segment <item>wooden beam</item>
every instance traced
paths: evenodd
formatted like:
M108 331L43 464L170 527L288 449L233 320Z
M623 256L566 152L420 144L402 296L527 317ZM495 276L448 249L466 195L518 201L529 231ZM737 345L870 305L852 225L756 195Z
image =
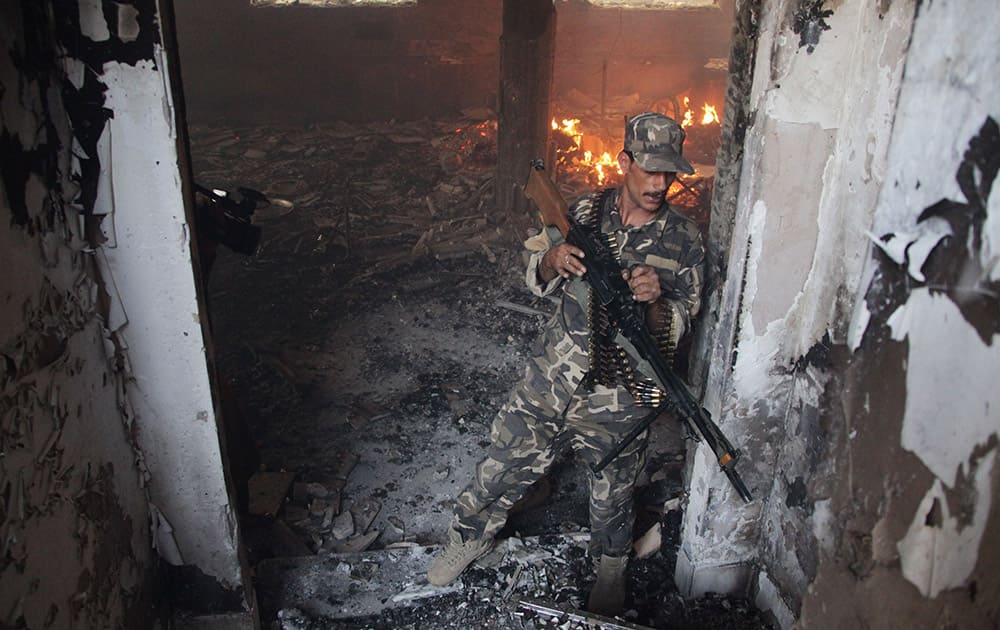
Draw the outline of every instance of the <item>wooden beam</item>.
M523 193L531 159L546 157L550 131L550 107L554 57L555 27L555 10L552 0L503 0L503 27L501 39L498 127L498 161L496 183L496 200L499 211L509 213L515 224L526 221L536 222L535 210Z

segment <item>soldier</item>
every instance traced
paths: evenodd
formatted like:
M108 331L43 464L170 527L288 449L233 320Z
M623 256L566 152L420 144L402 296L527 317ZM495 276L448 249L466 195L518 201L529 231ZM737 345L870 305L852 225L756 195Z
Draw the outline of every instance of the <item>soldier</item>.
M565 242L553 242L544 231L524 243L531 253L526 272L527 286L540 297L562 290L560 308L545 328L521 381L492 423L490 444L471 484L459 495L447 545L428 570L429 583L442 586L453 581L467 566L490 550L495 535L503 527L509 510L548 469L558 454L558 445L568 442L585 464L594 465L655 406L656 386L633 371L637 362L615 344L605 319L602 323L599 303L592 303L584 275L587 263L581 250ZM675 345L699 310L705 250L696 224L667 205L664 195L678 172L695 172L681 154L685 133L677 122L661 114L646 112L626 121L624 148L616 157L625 178L620 188L593 193L577 201L570 210L573 221L600 231L618 257L635 300L646 304L646 321L657 337ZM595 560L598 574L587 605L591 612L612 616L621 612L625 597L625 570L632 543L634 485L644 465L648 435L644 432L600 473L590 478L591 555Z

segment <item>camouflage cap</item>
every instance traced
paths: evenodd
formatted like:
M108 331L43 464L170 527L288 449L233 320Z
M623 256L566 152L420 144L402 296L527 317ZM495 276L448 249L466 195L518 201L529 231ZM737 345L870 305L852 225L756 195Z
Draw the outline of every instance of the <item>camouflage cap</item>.
M690 163L682 157L682 148L686 135L680 124L665 115L653 112L646 112L634 116L627 120L625 132L624 150L633 154L636 163L643 169L652 172L681 172L693 175L694 170Z

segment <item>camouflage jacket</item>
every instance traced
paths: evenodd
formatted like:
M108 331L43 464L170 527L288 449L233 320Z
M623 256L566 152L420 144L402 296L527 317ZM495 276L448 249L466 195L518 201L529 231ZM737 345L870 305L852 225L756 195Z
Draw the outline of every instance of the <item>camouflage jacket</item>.
M690 322L700 309L705 250L697 224L664 203L653 219L641 226L624 226L620 214L613 204L601 219L601 232L616 234L622 266L628 269L636 265L647 265L656 269L665 293L679 298L669 300L680 326L679 336L690 330ZM546 232L542 231L524 243L531 254L526 271L526 284L535 295L544 296L562 290L560 307L546 326L541 340L542 346L535 349L534 359L552 383L561 385L565 392L574 392L588 373L590 359L588 349L590 333L588 321L588 303L581 303L580 297L589 293L585 280L578 278L566 280L558 276L549 283L543 283L538 274L538 266L544 254L553 244ZM599 192L584 196L569 209L574 221L585 223L595 215L597 203L601 196ZM616 202L620 189L612 193ZM573 287L577 282L583 287Z

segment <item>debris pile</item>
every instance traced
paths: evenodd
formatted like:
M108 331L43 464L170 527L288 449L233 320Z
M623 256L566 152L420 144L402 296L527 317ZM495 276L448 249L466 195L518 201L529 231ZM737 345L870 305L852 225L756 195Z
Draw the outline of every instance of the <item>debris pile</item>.
M272 206L259 211L256 218L266 229L280 218L283 230L263 243L256 259L267 259L289 250L296 255L321 256L345 263L361 253L366 272L353 278L357 282L427 256L442 260L479 254L496 263L495 248L503 246L507 217L494 211L491 203L496 162L496 124L488 110L469 110L467 118L444 122L420 121L401 123L338 123L326 126L217 128L192 126L190 133L197 181L206 186L224 188L243 186L255 187L273 200Z
M258 580L262 590L261 605L274 630L375 630L393 628L433 628L437 630L464 630L468 628L586 630L717 627L726 630L762 630L768 627L748 602L712 595L696 600L685 600L664 585L673 582L662 557L631 561L626 575L629 593L624 613L612 620L585 612L585 604L594 578L586 550L588 538L585 533L502 539L495 549L466 570L456 582L444 587L432 587L420 578L438 548L413 547L390 549L378 553L328 556L319 560L287 559L261 563Z

